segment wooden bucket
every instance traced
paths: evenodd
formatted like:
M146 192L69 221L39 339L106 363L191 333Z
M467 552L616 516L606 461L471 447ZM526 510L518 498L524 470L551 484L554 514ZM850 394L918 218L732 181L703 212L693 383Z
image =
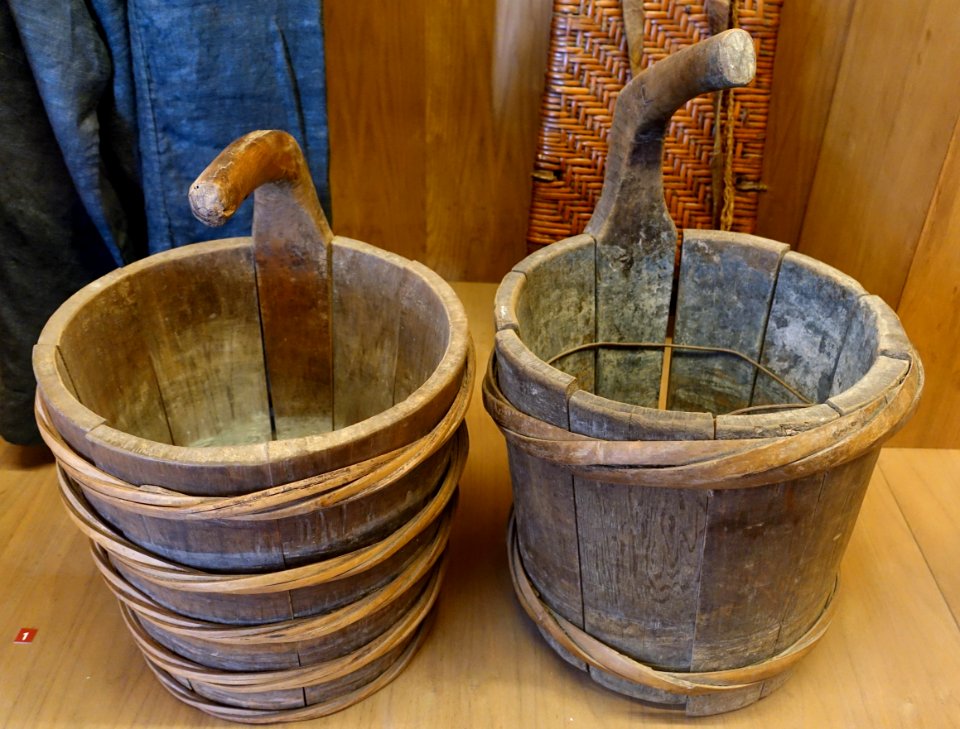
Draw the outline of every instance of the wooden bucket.
M495 354L484 382L484 403L507 439L516 510L510 531L511 570L519 599L553 648L597 681L636 698L696 715L718 713L750 704L779 686L791 668L822 637L836 604L838 568L881 445L913 413L922 385L922 366L892 310L848 276L777 243L745 234L685 230L672 331L667 329L674 278L675 230L664 207L659 182L660 144L672 111L694 94L748 81L752 70L750 40L742 31L730 31L665 59L630 83L619 97L603 194L585 234L554 244L522 261L504 280L497 294ZM669 365L663 355L668 335L671 341Z
M296 141L283 132L254 132L228 146L190 190L195 214L212 225L224 222L255 189L254 236L183 246L117 270L78 292L51 317L34 349L38 424L57 458L61 491L70 516L93 543L97 565L121 603L131 632L164 685L180 698L227 719L262 722L321 715L350 704L393 676L420 641L424 619L436 598L458 481L467 454L465 415L474 375L465 312L449 286L428 268L393 254L331 234Z

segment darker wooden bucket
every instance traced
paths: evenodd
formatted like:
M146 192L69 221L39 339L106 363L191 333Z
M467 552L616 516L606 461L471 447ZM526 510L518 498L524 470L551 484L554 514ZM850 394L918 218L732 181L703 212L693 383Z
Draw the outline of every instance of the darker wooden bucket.
M467 454L464 420L474 375L465 312L449 286L432 271L411 260L332 234L321 210L302 155L293 138L282 132L254 132L228 146L190 190L195 214L212 225L224 222L255 189L254 236L183 246L117 270L78 292L51 317L34 349L38 423L58 462L59 484L69 514L94 545L95 562L121 604L132 634L162 683L184 701L224 718L260 722L319 716L351 704L394 676L421 640L425 619L437 596L458 481Z
M554 649L601 684L646 701L693 715L718 713L750 704L782 684L790 669L822 637L836 605L838 568L882 443L904 423L916 405L922 385L922 366L892 310L852 279L779 243L744 234L687 230L684 235L672 333L668 327L674 284L675 230L666 212L659 183L660 145L672 111L693 94L747 82L752 71L750 37L732 30L660 62L628 85L618 100L604 192L585 234L556 243L525 259L505 278L497 294L495 352L484 382L484 403L507 439L515 507L510 533L511 568L519 600ZM670 362L663 360L668 335Z

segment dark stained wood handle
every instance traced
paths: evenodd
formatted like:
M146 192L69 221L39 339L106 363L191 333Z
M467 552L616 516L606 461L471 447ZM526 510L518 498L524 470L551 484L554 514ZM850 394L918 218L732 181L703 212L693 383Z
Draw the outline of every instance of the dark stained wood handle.
M601 196L586 230L597 238L599 243L627 244L641 238L654 239L669 232L668 237L675 237L675 231L663 199L661 172L663 137L672 114L689 100L702 93L749 84L757 70L754 47L749 33L739 29L732 29L670 55L648 68L624 87L618 98L611 131L604 185Z
M705 0L704 7L708 20L708 24L711 35L717 35L729 28L731 24L731 0Z
M200 220L210 226L221 226L232 216L247 197L261 186L271 185L306 212L324 243L329 243L333 235L319 202L305 158L296 140L286 132L278 130L253 131L234 141L217 156L190 187L189 198L193 214ZM255 218L262 217L260 211L272 196L255 204ZM269 211L263 209L262 214L270 216Z

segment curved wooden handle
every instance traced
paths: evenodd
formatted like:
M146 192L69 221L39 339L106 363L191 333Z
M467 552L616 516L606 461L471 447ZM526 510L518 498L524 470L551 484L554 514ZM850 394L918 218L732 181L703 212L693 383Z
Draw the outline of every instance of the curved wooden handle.
M586 231L596 236L599 242L614 242L648 227L653 218L661 219L675 233L663 199L661 172L663 137L672 114L689 100L702 93L749 84L755 74L756 62L752 39L746 31L732 29L670 55L650 67L625 86L618 97L611 132L602 193Z
M318 200L306 160L296 140L286 132L278 130L261 130L251 132L236 140L223 150L198 177L191 187L189 197L192 213L200 220L210 226L221 226L228 220L251 193L265 185L274 185L302 209L313 222L322 240L327 243L332 239L333 234ZM271 213L255 201L255 219Z
M253 251L262 334L272 430L281 439L331 430L333 419L332 274L332 232L318 200L306 162L297 141L285 131L254 131L234 141L205 169L190 188L189 199L194 215L208 225L217 226L226 222L250 194L254 192Z
M673 112L700 93L747 84L756 72L752 38L743 30L729 30L671 55L651 66L625 86L618 98L610 134L603 191L585 231L596 239L596 335L598 341L665 341L673 279L677 233L664 199L662 173L663 138ZM658 352L601 351L597 353L595 394L655 408L659 389L662 354Z

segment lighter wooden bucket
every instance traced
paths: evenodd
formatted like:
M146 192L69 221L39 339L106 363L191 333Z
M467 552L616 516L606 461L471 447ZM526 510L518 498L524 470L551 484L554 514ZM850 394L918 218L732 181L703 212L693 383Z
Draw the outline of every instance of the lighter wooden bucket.
M69 514L94 545L95 562L122 605L131 632L163 684L180 698L212 714L240 721L263 722L318 716L350 704L393 677L420 642L425 619L436 598L459 477L467 454L465 416L474 372L465 312L449 286L432 271L411 260L332 234L321 211L301 153L293 138L282 132L255 132L230 145L195 183L190 199L199 218L219 225L256 189L253 237L183 246L117 270L79 291L50 318L34 350L38 424L57 458L61 491Z
M664 378L664 352L673 282L675 231L665 211L659 182L660 142L672 110L696 93L749 81L751 48L741 31L731 31L663 60L632 82L619 98L603 195L585 234L552 245L522 261L504 280L497 294L495 354L484 382L485 405L506 436L516 506L509 537L512 575L519 599L555 651L609 688L693 715L718 713L751 704L780 685L791 668L822 636L836 607L838 568L881 445L913 413L922 385L922 365L890 308L848 276L777 243L745 234L685 230L677 287L671 359Z

